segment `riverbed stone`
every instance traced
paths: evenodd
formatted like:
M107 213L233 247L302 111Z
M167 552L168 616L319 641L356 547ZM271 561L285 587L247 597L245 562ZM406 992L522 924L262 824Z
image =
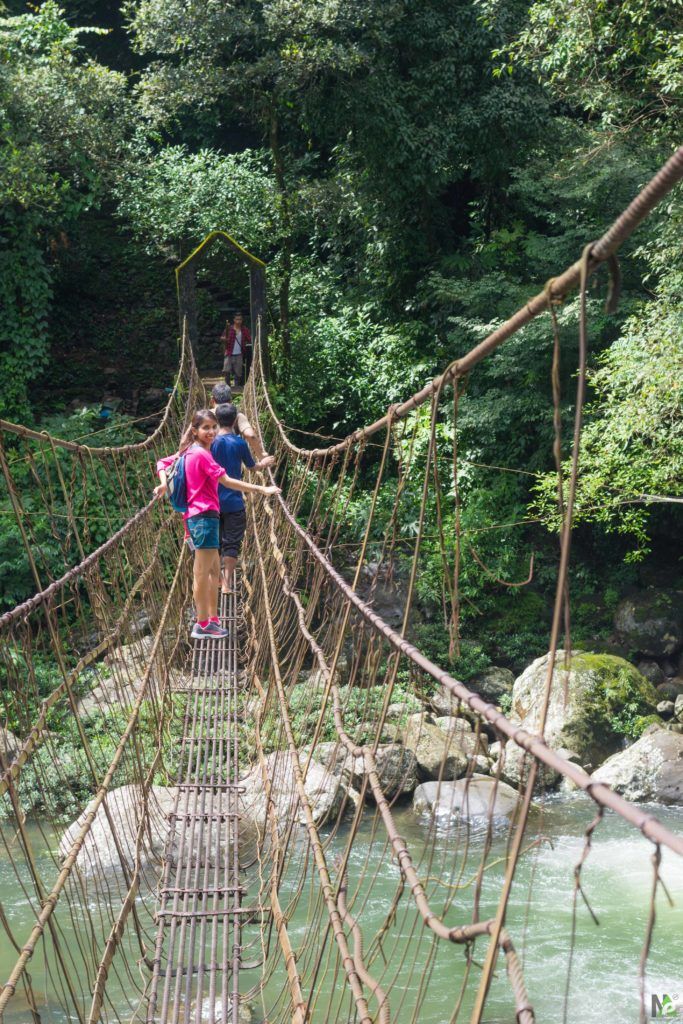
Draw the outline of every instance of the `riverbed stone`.
M680 694L676 699L674 706L674 716L679 722L683 722L683 694Z
M636 666L643 676L651 682L655 687L666 681L666 676L660 665L654 659L641 659Z
M674 702L670 701L660 701L657 706L657 714L662 718L668 720L674 716L675 708Z
M448 689L442 686L437 686L436 690L429 698L429 704L436 716L441 717L449 716L462 717L463 713L466 709L466 705L461 701L452 695Z
M472 769L474 773L478 773L486 776L493 774L493 762L491 758L481 754L475 755L467 755L472 765Z
M420 710L420 702L415 698L411 698L405 701L392 703L387 707L386 720L392 722L398 721L399 722L405 721L409 715L416 713Z
M315 748L315 755L313 760L324 767L347 786L351 784L352 779L362 772L363 762L362 757L354 757L348 749L339 741L319 743ZM303 768L310 751L310 746L300 750L300 760Z
M683 645L683 592L674 590L663 590L648 589L628 596L617 607L614 621L617 634L626 647L643 655L656 658L664 658L675 654Z
M632 746L608 759L592 776L593 780L606 783L619 793L634 801L653 801L669 804L683 804L683 735L662 727L649 729Z
M140 785L128 785L113 790L106 796L107 808L102 803L97 810L90 829L77 855L76 865L82 882L86 885L103 873L121 889L126 889L125 872L132 873L135 859L136 838L143 808L143 791ZM168 816L174 808L176 789L170 787L152 786L150 791L148 821L145 827L141 847L141 877L148 886L154 886L168 834L169 826ZM59 857L64 859L94 806L94 798L62 836L59 846ZM112 827L121 849L124 863L120 859L112 832Z
M431 723L426 713L411 715L401 734L404 746L413 752L416 758L422 778L432 779L440 777L446 779L456 779L466 771L468 762L466 753L458 744L456 740L436 725Z
M296 786L294 756L289 752L278 751L269 754L265 757L267 769L272 785L271 795L278 821L284 829L294 814L298 823L306 824L306 817L298 799L298 791ZM336 817L339 812L348 788L342 780L313 759L309 762L304 788L312 811L314 822L319 825ZM262 829L266 824L267 804L260 765L256 764L249 773L240 780L240 784L245 790L240 796L240 810L245 820ZM302 759L302 768L306 762Z
M451 732L457 738L465 734L470 734L474 731L471 722L466 718L450 715L439 716L434 719L435 723L446 732Z
M496 819L508 818L513 814L518 802L518 794L516 790L502 781L497 782L488 776L474 774L468 779L461 779L456 781L426 782L419 786L415 792L412 805L417 814L429 813L434 816L440 824L449 824L461 816L471 819L482 819L487 820L490 814Z
M683 678L673 678L655 686L660 700L670 700L674 702L679 695L683 693Z
M514 673L509 669L498 666L490 666L474 676L468 686L477 693L485 700L497 705L502 697L512 692L515 679Z
M453 739L464 752L472 757L486 754L488 750L488 737L481 732L478 736L474 731L471 724L467 719L450 716L444 716L436 719L435 724L445 732L449 738Z
M327 681L326 674L317 666L312 669L300 672L297 679L297 685L304 687L310 691L324 691L327 685ZM341 686L344 682L339 664L336 667L333 679L336 685Z
M90 716L108 711L116 707L124 709L134 704L138 694L142 679L136 676L131 679L117 673L103 678L83 697L77 703L79 713L84 716Z
M380 566L376 563L370 562L363 567L360 584L357 589L363 600L370 604L374 611L391 626L398 627L402 625L408 594L408 580L397 574L393 566Z
M380 785L388 799L413 793L418 783L419 766L415 753L399 743L379 744L375 757Z
M130 644L121 645L106 655L101 666L96 673L90 673L85 677L93 680L94 685L77 703L78 711L86 716L109 711L115 708L125 709L135 703L148 665L154 640L152 635L141 635ZM150 695L154 693L158 682L158 673L156 667L152 671L148 684ZM174 682L180 679L179 669L170 669Z
M653 686L626 660L612 655L574 652L567 670L564 665L564 651L558 651L553 674L551 693L545 729L545 741L553 749L568 748L575 752L583 767L598 765L622 747L623 735L614 728L614 720L627 704L635 704L636 712L644 716L653 714L660 699ZM548 654L535 660L516 681L513 691L510 721L533 734L538 734L548 666ZM504 776L515 784L519 782L531 759L512 741L508 741L505 748ZM543 766L539 772L539 786L547 788L559 781L558 774Z

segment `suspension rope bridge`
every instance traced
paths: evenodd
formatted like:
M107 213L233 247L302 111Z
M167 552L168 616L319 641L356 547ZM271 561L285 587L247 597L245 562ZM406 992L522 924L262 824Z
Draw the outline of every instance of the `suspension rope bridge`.
M624 971L637 980L641 1022L649 1018L645 987L659 900L665 895L661 855L681 863L683 842L647 810L629 803L544 742L548 710L571 670L567 580L585 384L588 280L600 263L609 265L611 305L618 295L617 247L683 176L681 148L600 240L493 334L410 399L325 449L295 446L268 393L258 347L243 398L244 411L277 458L272 475L283 495L249 505L240 599L225 595L220 611L229 639L187 644L191 570L176 521L163 502L148 500L154 459L170 453L205 391L184 331L176 383L158 427L144 442L100 449L1 421L0 467L35 594L0 616L0 860L12 881L0 906L0 1023L145 1021L149 1024L255 1021L403 1022L421 1020L432 979L442 978L443 1021L509 1019L531 1024L538 994L525 979L537 879L543 873L545 803L534 798L551 778L586 793L583 847L571 873L562 977L548 982L560 992L557 1017L575 1021L575 954L583 916L595 918L585 869L608 810L643 839L641 857L651 859L651 883L644 897L641 953ZM423 654L410 639L417 580L427 565L425 526L428 512L437 522L441 620L453 652L458 652L463 548L456 426L462 379L532 317L550 313L555 366L560 353L554 305L579 285L579 366L570 480L558 497L563 523L546 680L537 732L527 732ZM429 775L460 811L445 830L434 809L418 833L401 799L415 788L419 745L429 749ZM379 593L394 593L401 582L400 622L386 622L375 607ZM362 538L344 548L353 501L364 498ZM404 508L418 509L410 555L399 527ZM554 387L556 459L560 467L559 392ZM497 742L498 758L484 756Z

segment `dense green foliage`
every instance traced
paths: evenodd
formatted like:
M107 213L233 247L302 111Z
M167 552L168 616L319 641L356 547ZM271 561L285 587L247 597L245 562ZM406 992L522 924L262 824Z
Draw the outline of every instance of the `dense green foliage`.
M44 580L58 579L69 566L81 560L81 554L67 512L83 523L89 550L103 544L112 531L121 528L125 519L121 503L120 484L104 464L96 462L74 478L73 456L63 448L44 448L34 464L29 464L20 446L14 446L11 436L6 451L15 487L21 495L24 516L30 523L31 536L39 553L37 558ZM37 588L22 538L3 481L0 497L0 610L10 608L28 598ZM70 416L56 415L45 419L41 425L56 436L85 443L94 441L104 447L139 441L143 435L124 417L114 416L105 427L95 410L85 407ZM69 511L60 484L60 471L63 479L73 481ZM131 486L139 479L131 466L128 479ZM46 507L45 494L51 495L50 508ZM108 514L102 514L103 502ZM39 474L40 486L35 478Z
M180 0L128 0L121 12L99 0L75 0L61 11L52 0L35 9L13 0L0 24L0 295L3 301L0 412L22 420L55 412L56 394L98 400L105 388L117 389L135 412L139 389L168 384L175 359L172 264L213 228L222 228L269 262L276 404L291 426L339 435L380 414L478 341L577 256L625 205L681 139L683 1L583 0L357 0L237 0L229 5ZM676 562L676 507L651 498L680 496L683 456L680 373L683 362L683 203L680 188L623 251L623 293L617 315L603 313L600 278L590 299L589 389L574 560L575 631L586 639L607 633L616 599L637 577L637 560ZM465 675L494 658L520 665L543 648L557 547L552 453L551 336L547 319L530 325L470 376L460 401L458 431L464 555L462 574ZM214 345L227 309L246 305L245 273L217 254L200 274L202 360ZM433 611L440 603L440 549L429 539L418 594L425 616L415 629L434 656L448 657ZM575 390L577 303L560 308L562 425L569 436ZM428 427L418 416L415 476L408 481L401 537L412 538ZM352 540L361 535L369 498L360 489L346 510L345 530ZM452 407L444 404L438 441L445 480L448 476ZM537 557L531 586L508 591L493 579L526 579L532 550ZM391 506L391 480L380 497L376 543ZM0 537L3 565L20 579L9 544ZM435 507L429 507L427 536L434 535ZM447 512L445 536L453 537L453 512Z

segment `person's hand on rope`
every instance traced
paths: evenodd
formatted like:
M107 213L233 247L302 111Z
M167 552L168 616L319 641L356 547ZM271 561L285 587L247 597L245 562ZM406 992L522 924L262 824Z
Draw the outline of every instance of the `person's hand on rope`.
M159 473L160 483L154 488L153 493L155 498L159 497L163 497L166 493L167 489L167 479L166 474L163 470Z
M268 485L263 488L262 493L266 496L282 494L281 487L274 485Z
M257 470L262 470L274 464L276 460L274 455L264 454L261 459L252 467Z

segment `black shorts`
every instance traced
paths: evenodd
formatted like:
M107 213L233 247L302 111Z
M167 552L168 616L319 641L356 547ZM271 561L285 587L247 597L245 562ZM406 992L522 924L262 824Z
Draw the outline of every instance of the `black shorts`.
M238 557L246 527L246 509L233 512L221 512L220 521L220 549L222 557Z

